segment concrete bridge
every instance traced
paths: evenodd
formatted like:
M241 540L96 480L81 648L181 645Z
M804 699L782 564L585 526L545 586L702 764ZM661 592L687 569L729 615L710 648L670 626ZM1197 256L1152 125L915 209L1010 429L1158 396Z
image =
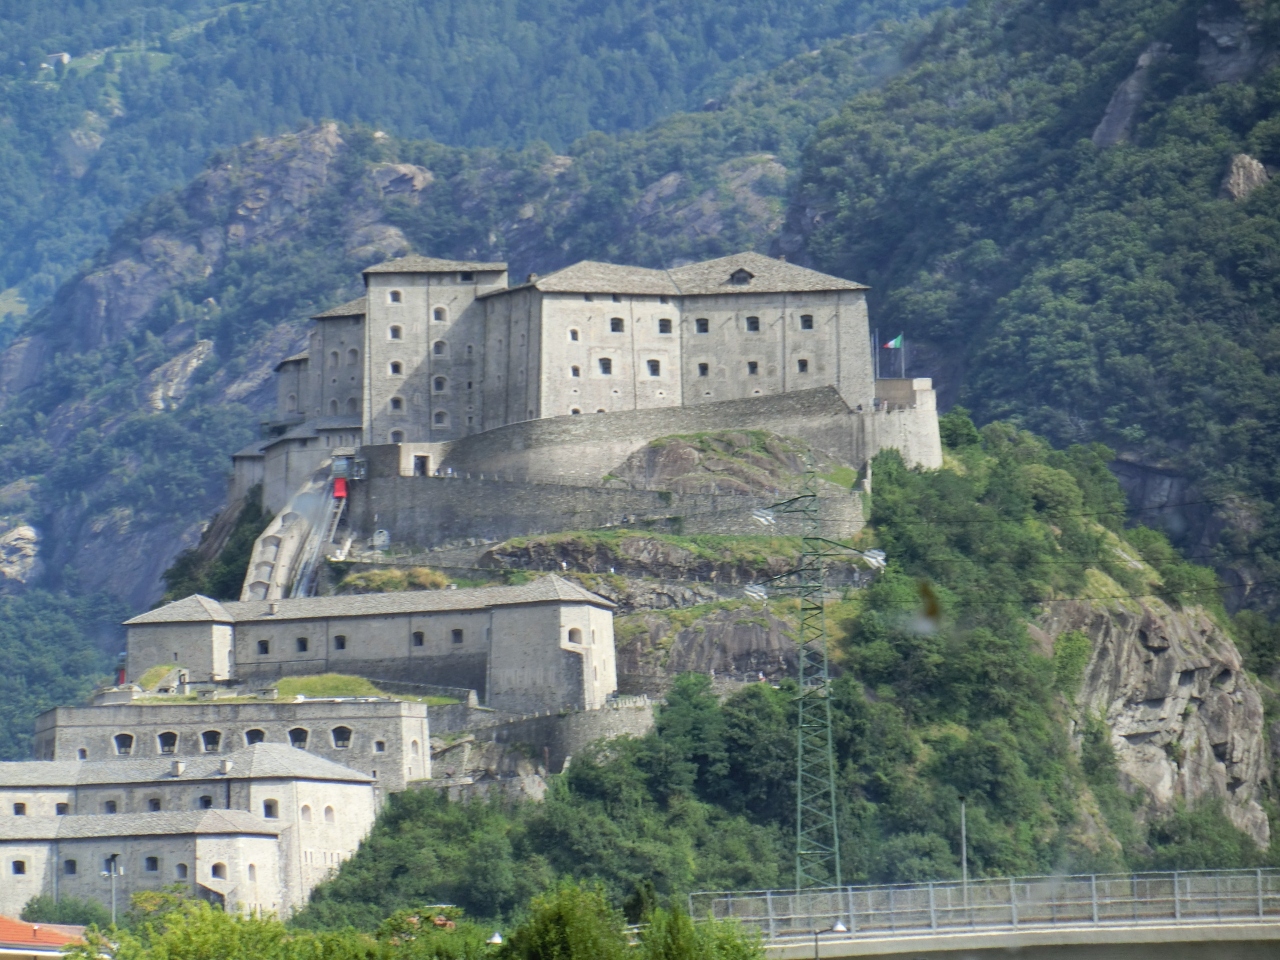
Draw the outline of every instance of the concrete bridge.
M813 958L891 958L895 960L980 960L1017 957L1032 960L1270 960L1280 957L1280 870L1263 869L1239 871L1199 871L1142 874L1004 878L907 885L857 886L808 890L699 893L689 896L691 915L736 919L761 930L770 960Z

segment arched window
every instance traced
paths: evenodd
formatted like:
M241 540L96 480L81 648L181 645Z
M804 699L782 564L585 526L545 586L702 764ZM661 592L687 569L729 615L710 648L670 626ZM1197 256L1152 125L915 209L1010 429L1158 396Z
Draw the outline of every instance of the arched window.
M86 760L88 757L88 753L86 748L78 748L77 755L79 760Z
M574 364L571 368L571 377L575 378L580 377L580 367Z
M286 404L287 412L296 412L297 406L297 398L295 394L288 395Z
M760 328L760 322L758 317L754 316L750 316L746 318L746 330L749 332L759 332Z
M337 399L331 399L329 402L329 412L331 416L336 416L339 411L339 404Z
M414 631L412 635L412 645L420 647L424 646L425 638L425 633L422 631Z
M402 328L398 325L391 325L389 328L389 339L394 340L402 340Z
M226 863L218 862L213 864L211 871L211 875L214 879L225 880L227 879L227 868L225 864Z
M698 363L698 377L705 377L709 375L709 364L705 363Z
M800 318L802 330L814 330L814 319L812 315L802 315Z
M571 415L580 415L582 409L575 407L570 410Z
M598 408L595 413L604 413L607 411L603 408Z
M63 869L65 874L70 875L77 875L77 861L73 859L69 859L64 862Z
M390 374L394 376L399 376L403 374L403 367L401 361L391 361L389 366Z
M661 368L660 361L653 359L647 361L648 372L650 377L659 377Z
M392 397L390 400L390 410L399 412L403 410L404 405L402 397Z
M612 362L610 358L599 358L599 369L601 374L607 376L612 374Z
M659 319L659 334L672 334L672 320L668 318Z
M346 402L346 412L352 415L358 413L359 405L357 398L349 398Z
M610 328L611 332L618 333L624 332L625 326L624 319L619 317L615 317L610 319Z
M445 412L438 412L434 414L433 421L436 426L445 426L447 421L447 416Z
M798 371L799 373L803 374L808 372L808 359L798 359L797 363Z
M333 639L335 650L346 650L346 635L335 635Z
M304 822L312 822L312 811L310 806L304 804L300 810L300 819Z
M188 865L184 863L179 863L175 865L175 877L180 880L184 880L188 878Z
M111 815L118 813L118 802L115 800L108 800L104 802L103 807L104 814Z
M747 369L748 375L758 375L758 362L754 361L748 361L747 365L748 371Z
M205 752L218 752L220 748L221 736L220 731L212 730L203 732L201 736L203 748Z
M246 745L250 745L265 742L265 732L260 729L250 729L245 732L245 739Z
M249 864L247 870L248 881L252 883L257 883L257 876L256 865L252 864Z
M433 343L432 351L435 356L443 356L446 351L446 342L442 340L438 340Z
M575 341L575 342L579 340L579 331L576 329L570 329L568 332L570 341Z
M265 799L263 802L263 816L267 819L274 819L278 818L278 801L274 799Z
M126 756L132 753L134 739L132 735L125 733L115 735L114 740L115 748L118 755Z
M305 749L308 741L308 731L304 728L298 727L290 730L289 735L290 744L295 747L301 749Z
M419 755L420 750L418 740L413 740L411 743L411 756L417 758Z
M436 377L433 381L433 388L434 392L439 393L445 392L447 385L447 379L444 377Z
M332 368L336 368L339 364L339 352L336 350L332 350L329 355L329 366Z
M402 292L399 290L391 290L389 293L389 302L394 303L402 303Z
M336 823L336 816L334 808L331 806L326 806L324 812L324 818L326 823Z
M437 322L445 322L447 319L447 311L445 307L436 307L433 311L433 319Z
M213 809L213 799L211 795L203 795L198 798L197 803L198 809Z
M403 442L404 435L402 431L396 430L391 432L390 437L390 442L397 444Z
M699 318L695 320L695 329L697 334L705 334L709 333L709 320L706 318Z
M347 366L356 366L359 362L359 353L358 349L353 347L347 350Z
M344 726L339 726L332 729L332 736L334 747L340 749L345 749L349 747L351 742L352 730Z
M573 644L582 644L582 631L578 628L571 628L568 632L568 641Z

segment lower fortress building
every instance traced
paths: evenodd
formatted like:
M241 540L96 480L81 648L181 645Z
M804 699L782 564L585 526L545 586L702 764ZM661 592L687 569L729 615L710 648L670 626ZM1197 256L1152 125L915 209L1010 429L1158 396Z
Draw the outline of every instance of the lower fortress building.
M108 899L112 874L120 896L177 883L227 907L290 914L358 846L387 793L434 784L454 796L485 795L466 775L468 750L517 744L521 765L552 773L592 741L649 730L654 716L647 697L619 698L612 602L552 575L519 586L317 597L317 572L325 558L365 552L460 550L517 536L628 525L687 533L759 533L757 520L776 492L669 489L622 468L639 452L669 435L752 430L800 439L819 456L860 470L862 491L870 490L870 459L892 447L912 466L941 467L942 454L931 380L878 377L863 285L750 253L664 270L585 262L512 286L504 264L405 257L364 270L365 297L315 316L307 350L277 366L277 409L258 442L234 455L230 504L206 538L215 552L224 543L245 500L257 491L274 518L258 538L236 603L190 596L130 619L124 677L89 706L55 708L36 719L35 761L0 764L0 913L17 914L35 894ZM367 677L389 696L281 700L275 686L281 678L328 673ZM860 494L825 480L818 493L824 536L848 538L864 523ZM441 773L433 779L431 736L451 738ZM771 534L799 534L797 518L779 514ZM156 691L143 695L141 680L167 674Z

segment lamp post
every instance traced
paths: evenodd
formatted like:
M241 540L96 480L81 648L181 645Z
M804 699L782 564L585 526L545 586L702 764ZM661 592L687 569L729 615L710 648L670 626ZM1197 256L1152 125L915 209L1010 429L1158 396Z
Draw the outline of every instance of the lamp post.
M110 886L111 918L112 927L116 927L117 915L116 876L122 875L122 871L118 870L118 853L112 853L106 862L108 869L102 873L103 878L109 878Z
M967 852L966 813L966 799L965 795L960 795L960 825L962 880L964 906L968 907L968 885Z
M848 928L840 921L837 919L833 926L824 930L818 930L815 926L814 933L814 956L815 960L820 960L819 951L819 940L820 934L829 932L836 933L844 933L848 932Z

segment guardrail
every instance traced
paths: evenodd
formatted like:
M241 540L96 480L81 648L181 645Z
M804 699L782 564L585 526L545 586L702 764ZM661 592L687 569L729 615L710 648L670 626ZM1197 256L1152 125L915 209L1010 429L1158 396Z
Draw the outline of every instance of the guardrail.
M1047 927L1263 920L1280 921L1280 870L1260 869L1240 871L1189 871L1120 875L1047 876L873 886L854 886L797 891L701 892L688 895L691 916L736 920L759 929L769 941L836 931L847 937L939 934L970 930L1010 930Z

